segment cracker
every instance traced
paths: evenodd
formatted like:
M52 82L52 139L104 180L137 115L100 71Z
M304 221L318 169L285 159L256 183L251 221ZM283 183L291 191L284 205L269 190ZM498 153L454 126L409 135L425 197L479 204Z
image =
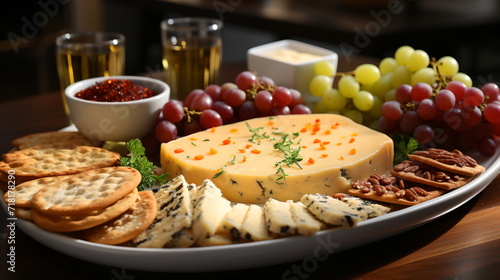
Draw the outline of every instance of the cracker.
M26 149L11 152L3 155L3 162L0 162L0 172L7 174L11 170L15 171L16 179L25 180L34 179L44 177L75 174L86 170L117 165L120 159L120 155L98 147L80 146L73 148L64 147L63 145L59 146L49 145L33 146Z
M445 190L401 179L394 176L377 175L373 175L368 179L359 180L353 183L351 188L346 192L350 195L362 198L388 203L402 205L415 205L430 200L439 196L446 192Z
M64 132L60 131L48 131L50 132L35 133L23 136L15 139L11 142L14 147L18 149L24 149L29 147L41 145L45 145L62 144L68 147L85 146L97 146L98 143L92 141L87 138L79 132L70 132L68 131Z
M16 207L32 207L32 199L35 194L40 190L45 187L50 185L53 183L61 181L67 179L72 175L68 175L66 176L61 176L45 177L37 179L24 182L17 185L16 188L4 194L4 201L8 201L9 197L14 196L15 202Z
M117 167L108 167L90 170L71 176L67 179L53 184L44 188L37 192L33 198L32 203L33 207L38 211L48 215L66 216L67 215L79 215L102 209L114 203L130 192L138 186L141 180L141 174L135 168L119 166Z
M133 239L150 226L154 220L156 216L157 203L154 195L151 190L139 192L138 198L133 206L116 218L98 226L86 230L83 234L85 239L89 241L104 244L113 245L123 243Z
M137 189L134 189L129 193L115 203L103 209L95 211L85 215L57 216L47 215L36 210L37 209L32 209L32 214L33 222L42 229L58 232L71 232L83 230L91 228L106 222L117 217L132 207L137 199L138 195Z
M411 160L421 162L437 168L442 170L466 176L474 176L484 172L485 168L477 163L472 157L465 155L458 150L449 151L435 148L431 148L424 151L419 151L407 156Z
M32 221L32 215L31 208L21 207L16 207L15 211L15 215L18 219L19 218Z
M420 162L410 161L403 161L403 162L395 166L391 174L405 180L423 184L447 190L455 189L463 186L472 180L473 177L456 174L438 169L429 165Z

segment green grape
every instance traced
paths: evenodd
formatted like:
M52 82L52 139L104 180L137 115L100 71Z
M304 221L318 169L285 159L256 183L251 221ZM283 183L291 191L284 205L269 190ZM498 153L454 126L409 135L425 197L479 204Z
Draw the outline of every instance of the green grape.
M312 113L325 113L327 110L324 105L324 103L320 100L313 105L311 109Z
M363 115L360 111L353 109L351 109L344 112L343 113L344 116L359 124L362 124L363 122Z
M382 99L386 102L387 101L396 100L396 96L395 95L396 89L392 89L388 91L387 91L384 96L384 99Z
M323 94L322 98L322 102L326 110L331 111L329 110L333 110L337 111L344 108L347 104L347 100L344 96L340 94L338 90L336 89L331 88Z
M467 88L472 87L473 83L471 78L466 74L464 73L458 72L452 76L452 80L455 81L459 81L465 84Z
M362 64L358 66L357 66L354 72L355 72L355 77L358 82L362 84L372 84L376 82L380 77L381 76L380 71L377 66L376 66L372 64Z
M367 90L370 92L374 95L380 97L380 98L384 97L385 93L390 90L392 89L392 78L393 74L394 73L390 72L381 76L381 77L378 81L374 83L370 90Z
M315 73L318 75L325 75L331 77L335 75L336 69L335 65L330 61L324 60L326 61L321 61L319 62L314 65Z
M411 77L411 81L410 85L415 85L416 83L423 82L428 84L432 86L435 82L435 73L434 69L427 67L423 68L422 68L414 73Z
M374 99L373 95L369 92L361 90L353 97L353 103L356 108L361 111L367 111L371 109L373 107L374 103Z
M384 100L376 96L373 96L374 102L372 108L368 110L369 115L373 118L375 119L379 119L382 115L381 112L381 108L384 102Z
M393 88L397 88L399 86L403 84L410 84L411 80L411 72L408 68L407 66L398 66L393 73L392 79L391 83Z
M332 87L332 82L331 78L325 75L318 75L313 78L310 83L310 91L314 96L321 97L324 93L325 92Z
M438 69L441 75L448 75L452 76L458 73L459 69L459 65L456 59L450 56L444 56L437 61Z
M406 65L408 57L414 52L414 49L412 47L408 46L400 46L396 51L394 57L397 63L397 64L401 66Z
M410 71L414 71L413 72L428 66L430 62L430 59L428 55L425 51L421 50L416 50L408 56L406 63Z
M383 59L382 60L379 64L379 68L382 75L393 72L396 68L398 65L395 59L391 57L387 57Z
M353 76L349 75L344 75L339 79L338 84L338 89L340 93L341 94L345 97L347 98L351 98L355 96L358 91L360 90L360 85Z

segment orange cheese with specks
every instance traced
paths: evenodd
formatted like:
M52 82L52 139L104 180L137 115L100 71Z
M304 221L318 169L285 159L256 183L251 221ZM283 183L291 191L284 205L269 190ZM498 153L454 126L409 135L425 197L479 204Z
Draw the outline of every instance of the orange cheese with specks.
M330 195L340 192L346 192L351 181L366 178L373 174L388 174L393 165L393 142L388 136L358 124L343 116L332 114L307 114L305 115L287 115L257 118L245 121L213 128L162 144L161 149L161 168L173 178L181 174L185 176L187 182L201 185L205 179L211 179L227 199L234 202L257 203L265 203L269 197L282 201L291 200L297 201L305 194L323 194ZM291 157L289 163L284 160Z

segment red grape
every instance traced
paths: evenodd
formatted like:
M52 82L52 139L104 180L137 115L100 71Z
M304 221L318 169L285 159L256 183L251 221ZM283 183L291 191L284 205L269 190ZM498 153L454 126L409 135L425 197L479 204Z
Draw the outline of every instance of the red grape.
M261 76L259 79L260 83L265 87L267 87L265 88L271 87L275 85L274 81L270 78L266 76Z
M279 107L275 107L272 109L272 113L275 115L287 115L291 113L291 111L289 107L287 106L283 106Z
M235 82L238 88L244 91L254 88L258 83L258 79L256 75L252 72L248 71L244 71L237 75Z
M486 98L487 96L487 103L491 103L492 101L499 100L500 96L500 90L498 86L494 83L487 83L481 87L481 88Z
M292 100L292 95L287 87L277 87L274 91L272 95L273 99L273 105L277 107L279 107L288 106Z
M397 101L402 104L406 102L411 102L412 100L410 94L412 88L411 86L407 84L403 84L398 87L395 92L395 96Z
M384 103L381 108L381 113L382 115L385 119L393 121L398 120L402 117L403 113L403 111L399 102L390 100Z
M426 124L422 124L418 126L414 129L413 136L420 144L426 144L432 141L434 134L432 127Z
M455 96L457 101L462 100L463 96L464 93L467 87L465 84L459 81L451 81L446 87L446 89L450 90Z
M453 108L443 113L443 120L446 124L446 125L455 130L458 130L462 125L462 123L461 110L457 108Z
M164 120L162 120L156 125L155 130L155 136L159 142L164 142L164 143L168 142L177 138L178 131L176 126L172 123L168 121Z
M205 89L205 92L211 97L214 102L217 101L221 100L221 87L217 85L213 84L210 84L212 85L208 85Z
M196 89L192 91L187 95L185 100L184 101L185 106L188 106L186 107L191 108L191 104L193 99L197 96L206 93L201 89Z
M216 127L222 125L223 122L221 116L215 111L211 109L206 109L208 110L204 110L200 116L200 120L199 118L200 123L203 128L209 128Z
M486 120L492 124L500 124L500 104L496 102L491 102L493 103L490 103L484 108L483 113Z
M426 98L419 103L417 107L417 111L420 117L425 120L430 120L435 118L437 114L437 111L435 103L432 99Z
M194 98L193 98L189 107L192 110L199 111L203 111L211 108L213 103L212 99L211 98L208 94L204 93L196 95Z
M473 127L479 124L482 120L482 114L481 110L477 107L469 107L469 108L461 110L461 116L463 121L465 125L469 127Z
M301 94L298 90L294 89L289 89L290 92L292 96L292 100L291 101L288 105L288 106L293 107L299 104L303 104L303 102Z
M234 108L241 106L246 99L246 94L243 90L239 89L231 89L227 90L222 97L222 101Z
M470 87L465 90L463 98L464 104L464 105L469 106L477 106L481 105L484 101L484 93L479 89L475 87Z
M487 138L481 141L477 144L477 148L478 152L485 156L493 156L491 155L495 154L497 145L496 144L494 140L490 138Z
M303 104L298 104L294 106L291 111L291 114L311 114L311 112L310 108Z
M217 112L221 117L223 121L223 123L227 123L230 122L233 117L234 113L234 111L232 107L221 101L218 101L214 102L211 109Z
M246 120L257 117L257 110L255 105L253 101L246 101L239 107L238 112L238 117L240 121Z
M415 101L419 102L426 98L430 98L432 94L432 88L429 84L421 82L415 84L412 88L410 92L411 99Z
M163 116L164 119L173 123L176 123L180 121L184 116L184 111L183 104L181 101L175 100L171 100L164 104L162 108L162 112Z
M437 108L442 111L446 111L450 109L455 106L456 97L455 96L450 90L445 89L438 92L435 97L435 103Z
M260 90L257 94L254 99L254 102L257 109L261 112L269 112L272 110L273 106L273 99L272 95L269 91L265 90Z
M203 128L198 120L193 120L190 122L185 124L184 127L184 134L187 135L195 133L200 131L204 129Z
M403 133L406 133L411 134L414 132L415 128L421 124L422 124L422 120L418 115L416 111L406 111L401 118L399 123L399 127Z

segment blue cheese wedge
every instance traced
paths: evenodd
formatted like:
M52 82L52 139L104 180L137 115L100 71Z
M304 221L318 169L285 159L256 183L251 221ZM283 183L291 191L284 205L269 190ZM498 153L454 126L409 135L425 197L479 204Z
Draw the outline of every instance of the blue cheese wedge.
M203 243L203 239L207 238L215 234L225 216L231 209L231 203L227 199L223 197L221 192L210 180L206 179L200 187L199 185L196 202L194 208L192 229L196 238Z
M295 222L292 217L292 213L290 207L290 203L279 201L271 198L266 201L264 205L264 211L267 227L270 232L279 235L291 235L296 233L297 226Z
M319 219L330 225L345 227L352 227L361 221L367 219L368 215L367 211L363 209L354 209L347 203L327 195L315 194L306 194L301 198L301 202L306 206L308 210L312 213Z
M195 244L196 238L191 227L187 228L184 228L179 231L173 235L171 241L168 242L165 247L172 248L186 248L190 247ZM194 210L194 205L196 201L198 188L195 184L189 184L187 187L189 191L192 205Z
M287 201L290 205L290 210L294 221L297 227L297 233L301 235L312 235L316 233L322 229L328 227L325 223L319 220L309 211L306 208L301 202Z
M191 226L192 218L193 208L187 182L182 175L176 177L167 183L158 190L155 195L157 202L157 216L151 226L135 238L132 242L138 247L161 248L171 241L174 235L183 229Z
M265 219L264 210L261 206L254 204L250 205L245 217L241 226L241 235L243 239L250 241L259 241L271 239L271 237L268 231Z

